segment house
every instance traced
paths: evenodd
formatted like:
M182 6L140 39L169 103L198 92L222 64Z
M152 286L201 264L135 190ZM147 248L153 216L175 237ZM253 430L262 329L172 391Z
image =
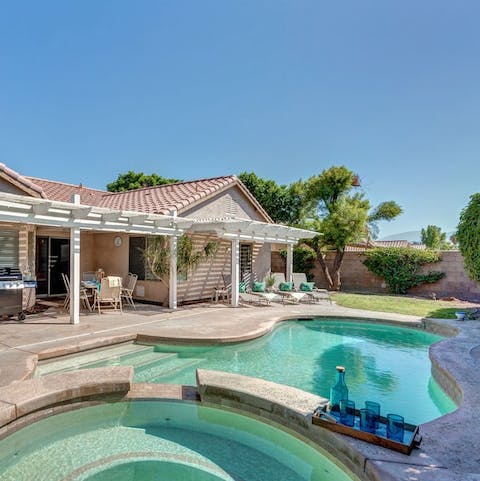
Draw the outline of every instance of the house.
M80 285L80 273L102 268L107 274L125 277L129 271L138 274L139 280L134 294L137 299L167 304L174 309L177 304L210 298L215 287L223 285L223 275L232 276L232 305L238 305L238 280L252 281L255 276L261 279L270 271L271 251L278 246L288 247L287 276L292 270L292 246L301 238L312 238L316 233L275 224L262 207L236 176L226 176L144 188L126 192L114 193L66 183L21 175L5 165L0 163L0 266L18 266L26 277L36 278L37 283L36 296L49 296L63 294L65 290L60 273L69 274L73 285ZM169 235L171 250L171 270L176 270L176 249L178 237L186 233L191 237L197 250L213 239L217 246L215 256L203 262L183 279L170 275L169 286L155 278L148 269L141 253L152 235Z

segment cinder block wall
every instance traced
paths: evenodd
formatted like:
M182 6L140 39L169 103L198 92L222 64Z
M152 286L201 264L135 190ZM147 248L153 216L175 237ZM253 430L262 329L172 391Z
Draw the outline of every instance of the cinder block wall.
M441 262L425 266L424 271L432 270L445 272L446 277L433 284L426 284L410 289L409 294L418 296L431 297L433 292L438 297L454 297L465 300L480 301L480 283L471 280L465 272L463 258L459 251L443 251ZM347 291L388 293L388 289L383 279L371 273L363 263L365 257L362 253L354 252L346 252L342 267L342 289ZM321 266L317 263L313 271L315 283L319 287L328 287ZM285 265L283 258L276 252L272 252L272 265ZM334 254L328 254L327 263L332 266Z

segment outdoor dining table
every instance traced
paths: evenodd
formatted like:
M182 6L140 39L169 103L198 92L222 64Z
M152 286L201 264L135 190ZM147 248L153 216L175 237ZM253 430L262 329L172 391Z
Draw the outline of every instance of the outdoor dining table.
M96 290L98 289L98 283L94 281L82 281L81 283L82 287L83 287L92 291L92 293Z

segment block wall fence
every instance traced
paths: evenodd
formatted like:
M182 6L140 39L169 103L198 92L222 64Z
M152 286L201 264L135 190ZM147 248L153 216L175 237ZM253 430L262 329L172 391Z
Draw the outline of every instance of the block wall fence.
M424 284L409 290L409 294L424 297L431 297L434 292L437 298L446 297L455 297L459 299L473 301L480 301L480 283L471 280L465 271L463 258L459 251L443 251L442 260L436 263L425 266L425 271L431 270L444 272L447 276L433 284ZM360 252L345 252L342 268L342 290L373 293L388 293L388 289L383 279L370 272L363 263L365 256ZM285 262L279 252L272 252L272 272L280 272L285 270ZM317 286L326 288L327 284L320 266L317 262L312 272ZM327 258L327 264L332 265L334 256L330 254Z

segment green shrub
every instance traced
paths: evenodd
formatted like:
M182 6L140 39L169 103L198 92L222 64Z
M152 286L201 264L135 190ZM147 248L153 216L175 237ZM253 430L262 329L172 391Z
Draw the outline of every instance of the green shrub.
M307 274L307 278L309 279L313 276L308 272L314 268L316 259L316 254L315 250L311 247L305 244L301 244L294 247L293 252L293 272L302 272ZM281 255L285 260L287 255L287 250L281 250Z
M468 206L462 210L456 236L461 253L464 258L465 267L471 279L476 281L480 281L480 192L471 196Z
M433 271L424 274L420 274L420 270L423 265L438 262L441 258L440 252L429 250L420 250L407 247L402 248L376 248L365 252L366 257L364 264L371 272L383 278L387 284L391 292L397 294L405 294L412 287L425 283L433 283L444 277L446 273Z

